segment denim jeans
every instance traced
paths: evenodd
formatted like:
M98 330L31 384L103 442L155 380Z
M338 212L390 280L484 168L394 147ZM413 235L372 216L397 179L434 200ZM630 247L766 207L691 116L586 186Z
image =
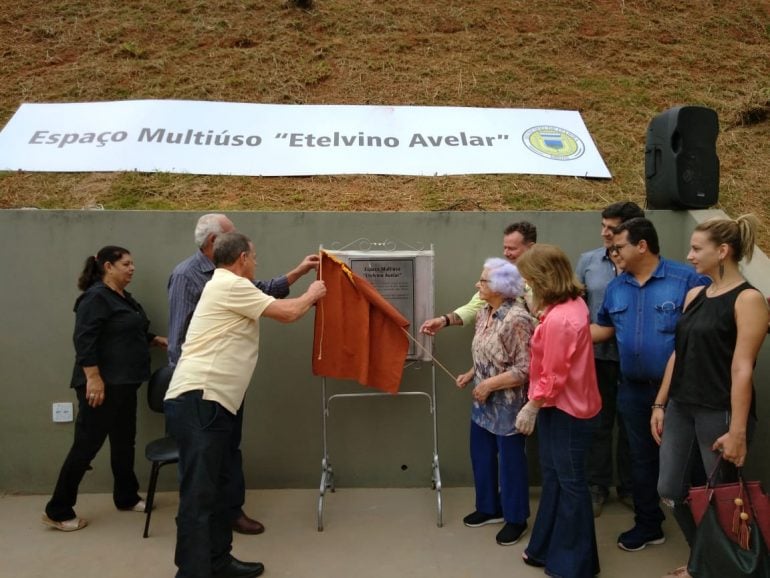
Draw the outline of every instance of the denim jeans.
M202 399L202 390L195 390L163 402L169 432L179 444L180 503L177 518L177 539L175 561L178 568L177 578L208 578L229 563L232 544L232 524L225 492L231 472L231 447L236 417L217 402Z
M537 425L542 483L542 491L538 510L531 536L526 552L527 558L544 563L546 574L561 578L591 578L600 572L594 522L590 495L585 476L586 452L590 444L598 418L578 419L556 408L540 409L537 419Z
M689 545L692 546L696 528L689 507L684 503L693 479L693 472L705 471L708 476L713 472L720 454L711 449L714 441L728 431L730 422L730 412L726 410L718 410L690 404L679 403L671 398L666 408L662 441L660 449L660 470L658 489L661 498L672 505L674 516ZM716 483L735 481L738 477L734 465L724 461L715 478ZM751 439L756 420L750 416L747 429L747 440Z
M619 388L618 397L618 409L625 426L628 437L631 460L633 494L635 513L635 525L643 532L653 535L660 533L662 523L665 517L660 506L660 499L657 491L659 468L659 448L652 436L650 427L651 407L657 394L657 385L653 383L639 384L622 380Z
M620 496L632 494L631 468L627 436L624 425L617 413L618 380L620 375L618 362L614 361L595 359L597 380L602 401L602 407L598 424L594 433L590 449L587 455L586 474L589 487L597 487L601 494L606 498L615 478L613 470L613 461L617 470L617 494ZM613 442L616 422L617 426L617 443L615 448Z
M74 510L80 483L94 458L108 437L110 441L110 462L114 479L113 500L118 509L131 509L140 499L138 493L139 485L134 469L137 399L138 384L118 385L105 384L104 404L94 408L88 405L85 386L75 388L78 401L78 414L76 419L73 444L62 466L53 495L45 508L46 514L54 521L64 521L77 517Z
M495 516L501 511L506 522L524 524L530 515L529 504L528 468L525 447L526 436L519 434L504 436L496 435L481 427L472 421L470 432L470 446L476 496L476 511Z

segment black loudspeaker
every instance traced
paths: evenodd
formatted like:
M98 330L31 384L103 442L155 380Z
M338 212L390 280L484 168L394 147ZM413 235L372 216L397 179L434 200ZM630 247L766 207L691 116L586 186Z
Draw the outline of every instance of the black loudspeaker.
M645 151L645 174L647 207L653 209L704 209L718 203L719 179L719 161L716 151L716 141L719 130L717 113L712 109L696 106L682 106L669 109L652 119L648 127Z

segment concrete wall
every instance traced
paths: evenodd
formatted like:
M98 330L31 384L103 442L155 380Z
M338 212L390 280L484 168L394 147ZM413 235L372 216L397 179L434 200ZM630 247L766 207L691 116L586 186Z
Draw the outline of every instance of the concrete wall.
M166 283L171 268L195 250L191 234L199 212L0 211L0 250L2 270L0 289L0 381L4 388L0 412L0 491L50 492L72 439L73 423L52 423L52 402L75 401L68 384L72 363L73 304L77 294L76 279L86 257L107 243L130 248L138 268L129 290L143 304L157 333L165 334L167 324ZM398 241L414 246L434 244L436 311L441 314L468 300L485 258L501 254L502 229L510 222L525 219L536 223L541 241L559 244L575 262L581 252L598 246L600 214L594 212L458 213L255 213L230 213L239 229L254 238L259 257L258 276L269 277L288 271L308 252L361 238ZM311 375L312 314L292 326L263 320L260 360L247 396L243 443L244 462L248 487L313 487L318 485L322 452L321 380ZM427 402L421 398L342 399L333 401L329 424L330 454L338 486L427 486L430 482L432 424ZM470 485L472 481L467 446L470 392L456 390L450 378L437 368L439 452L444 485ZM711 212L690 213L661 211L650 213L660 232L664 255L683 260L693 223ZM470 329L443 331L436 339L436 358L455 374L470 367ZM144 444L163 433L163 418L146 407L144 386L140 391L136 468L144 488L149 470L143 455ZM110 491L111 477L106 447L83 482L82 491ZM768 460L757 459L769 455L767 428L761 424L751 459L754 474L770 479ZM407 367L402 389L429 390L432 372L429 363ZM767 416L770 399L765 387L770 369L770 355L765 347L758 368L759 410ZM770 295L770 266L763 254L751 271L751 279ZM329 392L364 391L357 384L329 381ZM163 488L176 487L172 468L160 476ZM530 453L535 483L537 476L534 441ZM155 368L165 362L163 353L154 353ZM310 280L306 278L295 284L295 292L303 290Z

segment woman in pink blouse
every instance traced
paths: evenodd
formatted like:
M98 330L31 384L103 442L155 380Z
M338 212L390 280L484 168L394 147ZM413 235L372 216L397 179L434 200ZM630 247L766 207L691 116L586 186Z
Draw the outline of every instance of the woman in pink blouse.
M523 555L525 564L545 568L546 575L564 578L590 578L600 573L591 500L585 475L585 458L601 406L601 400L596 380L592 342L589 327L589 311L581 296L583 288L573 273L569 260L561 249L553 245L536 244L517 261L520 272L533 291L536 309L544 311L532 337L528 401L516 418L516 428L522 433L531 435L537 420L542 486L540 502L530 541Z
M524 283L515 266L502 258L487 259L476 287L485 305L477 314L474 339L472 344L473 368L457 377L457 386L462 388L473 382L473 404L471 412L470 449L476 494L475 511L465 517L463 521L466 526L477 527L488 524L506 522L496 536L497 543L504 546L515 544L526 531L529 514L529 491L527 461L525 451L525 436L516 431L514 425L517 413L526 401L526 388L529 381L529 343L535 321L529 314L521 297L524 291Z

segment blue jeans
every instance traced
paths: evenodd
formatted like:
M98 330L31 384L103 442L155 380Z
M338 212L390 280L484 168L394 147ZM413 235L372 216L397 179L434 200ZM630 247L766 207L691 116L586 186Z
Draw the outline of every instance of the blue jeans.
M617 492L618 496L632 495L631 468L627 436L624 425L617 414L618 381L620 376L619 363L615 361L596 359L595 364L598 385L602 401L600 416L587 457L586 472L589 487L597 487L600 493L606 498L614 481L613 461L617 470ZM613 440L616 422L617 426L617 446L613 452Z
M179 444L180 503L177 518L177 538L175 561L178 568L177 578L208 578L229 563L232 543L232 523L225 489L229 481L231 469L231 441L237 418L217 402L202 399L202 390L195 390L163 402L169 432Z
M679 403L671 398L666 408L662 441L660 448L660 472L658 484L658 490L662 499L672 505L674 516L688 543L692 546L696 528L690 508L684 503L693 479L693 472L701 472L702 467L708 476L714 471L719 455L711 449L713 443L729 429L731 414L726 410L719 410L688 404ZM724 461L715 477L716 484L737 480L737 472L732 464ZM750 416L747 426L747 440L751 439L756 419Z
M525 447L526 436L519 434L507 436L495 435L471 421L470 438L470 448L476 494L476 510L489 515L498 515L501 511L506 522L521 524L525 523L530 514L529 504L528 468Z
M542 483L542 494L530 541L526 549L526 557L545 564L546 575L562 578L591 578L600 572L594 522L590 495L585 476L586 451L589 447L598 418L578 419L556 408L544 408L539 411L537 425Z
M650 427L651 407L657 394L658 386L653 383L633 383L623 380L618 390L618 409L625 426L628 437L631 460L633 494L635 513L635 526L645 533L652 535L661 532L661 526L665 517L660 506L660 500L657 490L659 467L659 448L652 436Z

